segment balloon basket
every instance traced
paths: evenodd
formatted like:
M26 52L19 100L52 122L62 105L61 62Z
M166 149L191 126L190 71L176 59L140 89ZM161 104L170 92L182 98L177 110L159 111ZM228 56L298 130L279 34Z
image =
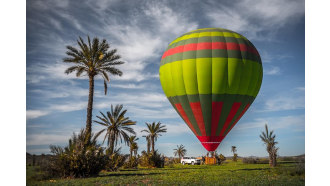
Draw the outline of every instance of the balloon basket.
M208 165L213 165L217 164L217 161L215 157L205 157L205 164Z

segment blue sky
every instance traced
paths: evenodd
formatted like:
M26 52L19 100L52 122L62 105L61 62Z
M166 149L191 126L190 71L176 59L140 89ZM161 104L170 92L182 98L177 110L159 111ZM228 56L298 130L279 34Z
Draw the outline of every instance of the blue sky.
M145 126L145 122L160 121L167 126L168 132L159 138L155 147L168 156L173 156L173 149L182 143L188 151L188 156L198 156L207 152L172 107L163 93L158 76L158 70L161 57L168 44L177 37L184 33L198 28L213 27L221 27L235 31L247 37L257 48L262 58L264 70L263 82L258 96L250 108L216 150L225 155L231 155L230 146L235 145L240 156L266 156L267 152L259 137L265 123L275 130L280 149L278 155L297 155L305 153L305 10L304 1L254 1L250 0L238 1L121 1L47 1L27 0L27 68L27 82L26 99L27 117L26 134L27 152L36 154L49 153L49 144L65 145L73 132L77 132L85 125L88 90L88 77L77 78L73 75L67 75L63 72L68 66L62 62L66 50L65 45L76 45L77 37L95 36L106 39L122 56L126 63L119 68L125 73L122 77L112 77L107 95L103 95L103 82L100 78L96 80L93 117L97 116L99 111L106 112L112 104L123 104L128 111L127 115L137 122L135 129L139 137L139 151L146 149L146 144L140 132ZM98 131L103 128L94 123L93 130ZM123 146L123 153L128 152L127 148Z

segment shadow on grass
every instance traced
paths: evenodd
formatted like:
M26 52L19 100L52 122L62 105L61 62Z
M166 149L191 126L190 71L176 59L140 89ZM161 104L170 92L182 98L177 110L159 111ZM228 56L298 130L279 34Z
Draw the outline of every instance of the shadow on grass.
M277 164L293 164L293 165L297 163L301 163L297 161L280 161L282 162L277 162Z
M100 175L97 177L111 177L116 176L114 177L121 176L141 176L154 175L161 174L159 173L134 173L130 174L116 173L110 174L112 173L104 175Z
M248 171L261 170L269 170L272 168L254 168L248 169L250 168L245 168L243 169L239 169L231 170L232 172L237 171Z
M207 167L201 167L197 168L191 167L184 167L180 168L163 168L163 170L185 170L198 169L204 169Z

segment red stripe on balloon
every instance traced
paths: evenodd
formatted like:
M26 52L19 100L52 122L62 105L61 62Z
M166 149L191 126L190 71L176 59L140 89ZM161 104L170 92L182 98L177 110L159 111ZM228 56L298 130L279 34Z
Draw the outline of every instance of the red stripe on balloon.
M258 56L259 56L259 54L256 49L252 47L245 44L232 43L220 42L203 42L199 43L192 43L175 47L168 50L163 54L162 59L166 58L165 57L179 53L190 51L207 50L218 49L235 50L242 51L246 51L254 54Z
M202 136L206 136L205 125L203 117L203 112L202 114L201 106L200 102L191 102L190 105L195 118L201 132Z
M186 123L187 123L190 128L194 133L197 137L197 134L193 126L189 120L189 119L182 106L180 103L178 103L176 104L175 105L179 113L182 117Z
M223 104L223 102L212 102L212 118L211 123L212 121L211 126L211 135L214 136L216 135L216 132L218 124L220 117Z
M236 124L245 113L249 107L250 105L251 104L247 104L239 116L235 121L233 124L230 128L225 135L226 136Z
M221 142L224 138L223 136L197 136L197 137L201 143L207 151L215 151Z
M238 110L241 104L240 102L235 102L232 106L229 114L220 133L220 136L223 136L223 134L234 117Z

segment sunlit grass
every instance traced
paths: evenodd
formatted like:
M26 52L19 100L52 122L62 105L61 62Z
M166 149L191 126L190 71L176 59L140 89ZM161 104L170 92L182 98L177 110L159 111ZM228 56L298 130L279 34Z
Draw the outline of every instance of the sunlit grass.
M297 174L296 171L297 164L293 162L280 162L279 166L275 168L270 168L268 164L243 164L241 161L235 162L228 161L224 164L219 166L217 165L210 166L204 165L182 165L178 164L171 168L170 167L149 169L145 168L140 168L137 170L123 170L116 172L101 172L98 177L78 179L53 179L39 182L28 180L28 185L115 185L128 185L149 185L147 184L156 185L162 184L169 185L304 185L305 175L302 173ZM27 176L30 179L29 174L35 174L33 170L28 169Z

